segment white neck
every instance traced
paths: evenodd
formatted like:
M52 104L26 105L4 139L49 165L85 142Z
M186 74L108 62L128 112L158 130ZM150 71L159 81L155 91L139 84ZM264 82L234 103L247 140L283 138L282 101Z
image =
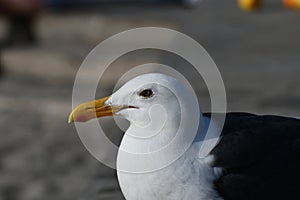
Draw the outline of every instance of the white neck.
M156 110L154 109L151 123L144 128L140 126L136 123L132 122L129 128L126 132L121 143L118 155L118 170L127 171L136 173L153 171L165 167L175 160L176 160L191 146L199 128L199 123L201 119L201 115L198 103L196 97L192 95L188 90L184 94L177 98L177 100L164 105L164 109L166 115L165 119L161 119L162 114L161 113L161 109ZM164 122L160 129L156 130L157 124L163 122ZM146 135L150 135L152 137L142 138Z

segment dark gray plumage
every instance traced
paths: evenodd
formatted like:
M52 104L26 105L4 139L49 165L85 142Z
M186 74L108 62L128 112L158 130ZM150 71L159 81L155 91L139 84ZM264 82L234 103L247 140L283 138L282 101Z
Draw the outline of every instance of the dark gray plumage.
M226 119L225 124L220 141L211 152L215 157L214 166L223 168L224 172L222 176L215 181L215 186L220 195L226 200L273 200L300 199L300 193L300 120L292 118L275 116L261 116L245 113L228 113ZM209 118L210 114L203 114Z

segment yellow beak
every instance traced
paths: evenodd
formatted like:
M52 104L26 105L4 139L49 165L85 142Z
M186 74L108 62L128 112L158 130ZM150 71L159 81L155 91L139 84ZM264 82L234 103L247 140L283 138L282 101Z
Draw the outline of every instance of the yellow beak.
M117 112L123 108L125 107L123 106L113 106L105 105L105 102L111 97L109 96L104 98L81 104L74 109L70 114L68 120L69 123L74 122L85 122L90 120L93 119L106 116L111 116L116 112Z

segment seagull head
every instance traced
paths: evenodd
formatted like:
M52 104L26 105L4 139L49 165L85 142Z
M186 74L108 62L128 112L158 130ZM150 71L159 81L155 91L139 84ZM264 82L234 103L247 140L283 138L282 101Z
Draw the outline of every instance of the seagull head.
M132 123L142 127L150 124L150 122L156 121L157 123L165 121L167 114L169 119L179 115L182 106L195 106L197 103L196 97L178 80L168 75L157 73L151 73L149 74L144 74L136 77L127 82L118 90L110 96L81 104L74 109L69 116L69 122L85 122L97 118L108 116L119 116L128 120Z

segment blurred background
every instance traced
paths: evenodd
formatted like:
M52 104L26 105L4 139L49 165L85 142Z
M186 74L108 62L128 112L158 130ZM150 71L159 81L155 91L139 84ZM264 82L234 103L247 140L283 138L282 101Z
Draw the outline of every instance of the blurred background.
M108 37L125 30L138 27L153 26L169 28L185 33L199 42L207 50L218 66L223 78L227 93L229 111L242 111L263 114L276 114L288 116L300 116L300 12L296 11L300 3L293 0L284 1L278 0L263 0L260 5L258 0L237 1L217 0L188 0L184 1L142 0L132 1L122 0L0 0L0 140L0 200L66 200L83 199L87 200L124 199L118 186L115 171L104 166L92 157L82 144L73 125L66 122L72 103L72 89L76 73L85 57L95 46ZM152 62L157 62L166 64L182 71L188 70L188 64L174 55L152 50L142 50L123 56L114 62L104 78L102 86L103 94L108 95L120 75L120 70L127 70L137 65ZM199 84L196 91L203 99L203 111L209 111L209 98L205 86ZM120 140L121 133L111 137L117 144ZM107 129L116 130L115 124Z

